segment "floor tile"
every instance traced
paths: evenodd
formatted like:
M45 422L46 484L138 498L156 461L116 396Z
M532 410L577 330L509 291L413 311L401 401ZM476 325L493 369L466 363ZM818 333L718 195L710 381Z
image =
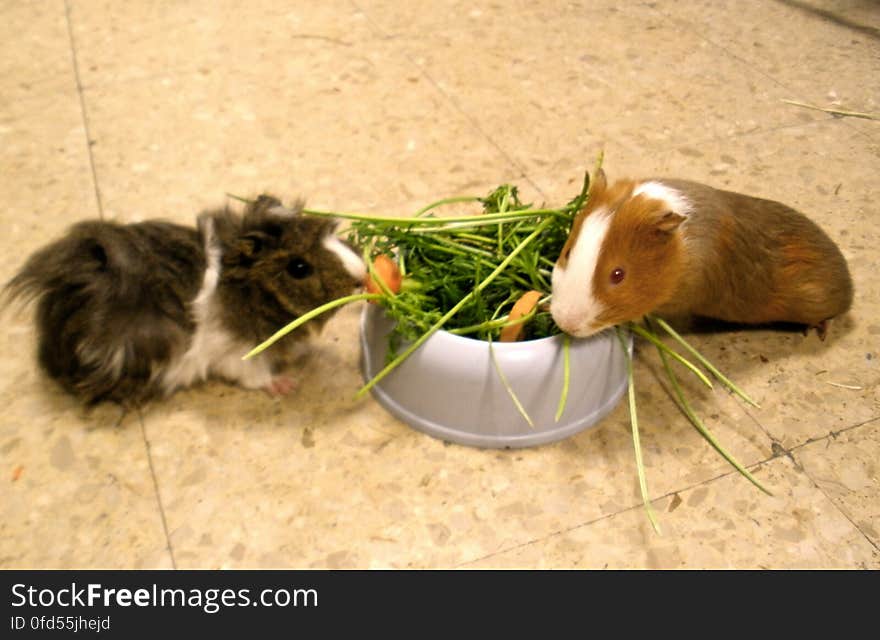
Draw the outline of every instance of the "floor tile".
M869 111L877 106L880 95L870 83L859 82L859 77L871 72L880 48L876 33L869 32L880 13L876 7L863 12L859 18L850 22L836 21L811 10L806 3L781 2L765 7L720 5L705 1L680 5L676 3L658 2L656 9L675 20L688 23L705 38L723 47L788 88L798 91L802 99L838 99L862 105ZM856 28L863 19L868 30ZM846 68L849 74L834 73L839 68Z
M807 444L796 451L795 458L825 494L842 512L876 547L880 548L880 475L877 468L878 455L880 451L880 421L875 420L862 426L855 427L837 435Z
M163 216L189 220L196 210L220 203L227 192L247 197L266 190L291 199L302 194L313 208L348 211L391 210L415 200L423 202L489 185L516 173L508 162L404 62L400 62L390 51L379 49L367 54L371 59L300 59L303 74L323 64L344 66L346 80L331 77L318 88L305 89L292 83L274 84L259 76L198 76L184 80L177 76L128 84L121 94L116 88L101 88L85 93L94 120L95 160L108 216L127 220Z
M0 393L5 409L0 431L0 459L3 512L0 534L0 568L170 568L172 564L141 430L133 414L117 426L121 413L116 407L104 407L88 414L22 361L17 367L3 366L4 382ZM19 329L3 340L3 354L18 353L24 337Z
M18 305L4 307L2 313L5 328L0 345L0 400L4 408L0 429L0 496L3 517L0 526L0 568L165 567L172 565L143 437L134 415L117 428L120 410L105 406L89 414L37 371L32 314ZM0 278L5 283L23 263L32 250L61 235L69 223L99 216L89 165L86 137L78 97L63 80L56 82L54 101L30 101L28 110L21 101L0 106L0 131L3 193L0 220L4 233L0 245L9 259L0 270Z
M391 417L370 400L354 401L356 356L347 349L346 339L356 328L356 309L345 309L327 325L295 396L278 401L261 394L211 386L182 394L147 414L147 427L175 555L180 566L246 566L255 564L293 567L448 566L640 503L626 406L622 405L599 426L562 442L530 450L494 451L450 445L419 433ZM687 423L660 389L654 390L651 371L639 364L639 401L645 464L654 497L726 473L729 468ZM747 464L772 456L770 442L753 421L724 395L701 395L685 381L695 407L726 446Z
M769 133L707 143L698 148L682 147L663 157L618 159L606 152L604 168L612 181L617 176L672 176L698 180L714 186L785 202L809 215L838 243L848 263L856 292L852 311L832 323L828 339L822 343L813 332L806 337L797 331L771 329L731 330L686 336L703 354L761 405L760 409L748 408L749 415L786 448L878 416L880 412L879 370L877 346L878 324L875 320L880 298L874 274L877 270L876 237L871 221L875 218L873 201L877 193L874 177L880 166L877 150L859 135L837 121L824 121L779 129ZM537 174L533 178L551 203L565 203L577 189L575 171L564 174Z
M631 4L622 9L565 11L541 21L467 21L425 31L414 28L396 35L395 41L432 81L530 174L569 169L572 164L590 163L601 146L632 156L708 139L725 138L823 118L818 113L780 109L783 92L772 80L647 6ZM548 28L556 35L549 43L537 35ZM621 39L618 34L635 28L638 36ZM669 68L675 68L675 81L663 80Z
M664 569L695 568L781 569L880 568L880 553L816 486L807 475L785 457L765 464L756 472L771 488L773 497L749 491L733 476L727 476L663 499L655 505L663 523L662 536L653 532L641 508L631 510L508 550L467 563L472 568L641 568Z
M54 0L50 2L24 2L8 3L1 9L3 18L0 22L0 75L3 79L3 99L0 103L5 120L9 115L6 111L31 110L52 101L51 97L57 90L70 91L77 87L64 1Z
M877 330L878 293L874 275L877 267L876 238L871 221L874 217L872 199L877 192L873 177L880 165L875 148L865 148L862 137L835 120L779 130L759 138L745 137L732 144L707 145L701 149L701 156L690 159L688 176L717 186L786 202L810 216L838 243L848 263L856 291L852 311L832 323L828 340L822 342L813 334L805 336L796 331L753 330L695 337L696 345L761 404L761 408L748 410L785 447L876 417L880 408Z
M327 65L326 59L340 60L353 59L368 62L360 53L362 41L372 35L364 17L350 2L338 0L312 5L262 0L245 5L227 0L216 2L201 0L184 3L153 3L125 6L106 0L82 0L72 5L71 22L80 60L83 86L89 89L140 80L180 76L183 83L191 76L205 75L225 77L229 74L254 75L265 79L268 85L288 84L309 94L309 88L329 76L344 75L351 67ZM302 66L302 58L318 56L326 62L310 70Z
M37 3L7 3L0 8L0 158L4 189L0 246L15 257L0 268L0 281L9 277L29 253L78 219L101 216L129 222L159 216L190 223L201 208L223 204L226 194L304 196L312 208L404 215L443 196L485 193L502 182L519 183L524 200L561 204L571 199L602 148L609 177L673 175L786 202L812 216L842 248L857 288L854 308L833 324L828 340L775 330L691 332L686 337L762 405L750 408L717 386L712 392L682 372L685 392L710 429L775 495L769 498L732 469L676 410L656 354L644 344L636 347L636 390L647 484L665 535L654 535L642 508L626 402L597 426L559 443L523 450L479 450L433 440L390 416L372 398L354 399L360 385L357 305L339 311L293 370L299 388L283 399L211 382L147 407L141 418L104 406L88 413L36 371L32 325L26 314L3 309L6 332L0 342L0 399L7 408L0 423L0 567L670 567L879 568L875 456L880 400L876 209L880 135L874 121L842 118L785 104L782 99L876 111L876 6L856 0L739 4L648 2L393 2L366 0L294 3L276 1L121 4L98 0Z
M740 6L703 1L686 3L659 2L655 4L657 10L771 78L790 93L784 98L817 106L877 114L880 109L880 91L875 83L863 81L875 74L880 48L880 8L874 3L779 2L764 6ZM880 132L879 123L853 119L846 124L868 133L876 139ZM790 105L779 105L785 109L799 109Z

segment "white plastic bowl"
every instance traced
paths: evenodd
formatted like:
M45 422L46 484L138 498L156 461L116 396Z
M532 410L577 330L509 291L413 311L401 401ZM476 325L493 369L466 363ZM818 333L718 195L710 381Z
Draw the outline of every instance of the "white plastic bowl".
M586 339L572 339L570 347L570 386L565 410L558 423L555 416L563 384L563 341L561 336L516 343L492 343L496 361L534 424L532 429L518 411L503 384L493 363L487 342L439 331L374 387L372 392L377 401L391 413L414 428L440 439L476 447L511 448L535 446L563 439L594 425L614 408L627 388L626 354L614 331L606 331ZM361 319L362 371L365 380L370 380L387 364L388 336L394 324L377 305L367 305ZM628 349L632 353L632 339L627 337Z

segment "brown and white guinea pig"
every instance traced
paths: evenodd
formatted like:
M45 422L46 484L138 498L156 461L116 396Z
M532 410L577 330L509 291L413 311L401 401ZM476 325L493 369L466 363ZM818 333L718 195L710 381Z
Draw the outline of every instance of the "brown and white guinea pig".
M352 292L365 277L365 267L360 257L334 234L336 221L301 214L301 203L288 210L273 196L262 195L240 215L226 208L199 214L196 229L158 220L126 225L100 221L87 221L74 225L65 236L34 253L6 288L12 298L37 299L38 360L45 371L69 391L90 404L109 399L130 406L215 376L248 388L262 388L278 394L292 390L292 380L279 374L292 350L307 335L299 330L253 359L242 361L242 355L292 320L319 305ZM306 326L319 327L328 317L323 315Z
M796 323L815 328L823 340L828 320L849 310L854 292L846 262L837 246L814 222L786 205L678 179L621 180L609 186L603 171L598 170L587 204L577 216L553 271L551 313L559 328L572 335L584 337L619 323L636 320L649 313L671 318L705 317L740 324Z

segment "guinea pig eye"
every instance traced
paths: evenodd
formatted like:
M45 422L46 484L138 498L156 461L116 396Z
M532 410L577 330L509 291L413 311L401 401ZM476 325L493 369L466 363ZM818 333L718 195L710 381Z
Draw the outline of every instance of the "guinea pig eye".
M286 270L289 275L296 279L302 279L312 274L314 268L307 262L300 258L293 258L288 262Z
M610 276L610 280L611 284L616 285L621 283L624 279L626 274L623 268L617 267L611 272Z

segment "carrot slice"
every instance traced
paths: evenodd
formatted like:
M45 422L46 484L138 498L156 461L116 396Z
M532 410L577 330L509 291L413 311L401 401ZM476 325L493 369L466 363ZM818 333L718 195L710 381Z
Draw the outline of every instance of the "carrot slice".
M372 267L376 277L380 279L387 289L396 294L400 291L402 283L402 277L399 268L391 258L384 254L380 254L373 259ZM382 288L368 273L365 284L366 289L368 293L384 293Z
M541 292L532 290L525 293L515 302L508 317L508 321L515 321L532 312L543 294ZM524 327L525 323L521 322L514 325L509 325L502 328L499 340L502 342L512 342L520 340L524 331Z

